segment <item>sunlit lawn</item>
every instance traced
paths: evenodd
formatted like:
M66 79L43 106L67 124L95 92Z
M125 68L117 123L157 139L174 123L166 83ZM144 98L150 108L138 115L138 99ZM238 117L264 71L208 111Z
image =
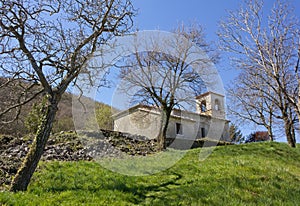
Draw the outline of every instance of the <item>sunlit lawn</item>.
M199 160L200 149L191 150L178 162L170 168L154 175L140 176L129 176L109 171L96 162L88 162L84 161L78 162L41 162L38 169L34 176L27 192L12 193L0 192L0 203L7 205L300 205L300 148L292 149L283 143L254 143L252 144L217 147L207 159L203 161ZM144 164L138 161L134 167L139 168ZM161 161L146 164L156 164L158 169ZM169 154L181 153L181 151L173 151ZM119 167L126 167L126 163ZM172 155L165 157L171 159Z

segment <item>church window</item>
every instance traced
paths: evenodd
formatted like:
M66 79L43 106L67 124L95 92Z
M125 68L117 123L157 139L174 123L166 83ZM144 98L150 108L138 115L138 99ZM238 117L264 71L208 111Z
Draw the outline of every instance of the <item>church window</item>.
M203 139L206 135L205 128L201 128L201 136Z
M176 134L181 135L183 134L182 124L180 123L176 123Z

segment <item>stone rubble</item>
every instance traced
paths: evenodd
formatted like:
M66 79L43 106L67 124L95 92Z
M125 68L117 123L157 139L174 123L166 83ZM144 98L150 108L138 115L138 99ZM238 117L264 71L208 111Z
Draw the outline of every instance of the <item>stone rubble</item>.
M96 158L121 158L125 155L140 155L145 156L157 152L156 148L157 146L156 141L148 139L142 136L134 135L112 131L102 130L100 132L92 131L82 131L77 133L73 132L62 132L51 136L48 141L41 160L48 161L54 160L61 161L76 161L85 160L90 161ZM14 138L16 137L2 135L0 138L0 186L10 184L13 175L15 175L22 161L26 155L32 142L32 137L30 136L19 138Z
M91 131L63 132L51 135L48 141L41 160L48 161L54 160L59 161L79 161L81 160L92 161L93 159L98 160L102 158L124 158L125 156L144 156L156 153L157 151L157 141L143 136L107 130L102 130L98 131ZM0 186L10 184L12 177L16 174L17 170L20 166L22 161L26 155L32 142L33 136L26 136L22 138L18 138L4 135L0 136ZM200 139L188 144L177 140L178 144L173 147L176 149L188 149L198 147L222 145L227 145L232 143L208 141L204 139ZM173 140L168 140L167 145L171 144Z

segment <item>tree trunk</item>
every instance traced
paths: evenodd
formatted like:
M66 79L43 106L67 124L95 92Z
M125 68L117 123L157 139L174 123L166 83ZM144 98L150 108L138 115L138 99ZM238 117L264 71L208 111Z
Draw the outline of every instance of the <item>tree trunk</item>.
M274 137L272 129L272 127L270 126L267 127L269 137L270 139L270 141L274 141Z
M293 114L293 110L290 106L289 111L290 118L291 128L291 134L293 141L296 147L296 137L295 130L294 121Z
M296 107L296 113L298 117L299 129L300 127L300 89L298 89L298 95ZM299 76L297 76L298 78L298 86L300 86L300 80Z
M171 112L169 111L164 111L164 109L161 113L161 125L159 134L157 138L158 142L158 150L161 151L165 149L166 149L166 139L168 126Z
M268 110L270 110L269 115L269 124L267 124L268 136L269 134L270 141L274 141L274 137L272 128L273 126L273 114L274 116L273 111L274 103L272 103L272 107Z
M299 129L300 127L300 113L297 113L298 119ZM299 103L299 107L300 109L300 105Z
M294 124L292 121L291 128L291 132L294 144L295 144L295 148L296 146L296 137Z
M288 144L292 147L296 147L295 139L294 138L292 132L292 124L293 124L289 119L287 116L285 117L283 117L284 122L285 126L285 132L287 139Z
M28 153L25 158L20 168L14 178L12 182L10 187L10 191L16 192L19 191L26 191L29 184L32 176L44 151L48 138L49 138L52 127L57 110L57 103L52 104L47 106L46 113L42 120L36 135Z

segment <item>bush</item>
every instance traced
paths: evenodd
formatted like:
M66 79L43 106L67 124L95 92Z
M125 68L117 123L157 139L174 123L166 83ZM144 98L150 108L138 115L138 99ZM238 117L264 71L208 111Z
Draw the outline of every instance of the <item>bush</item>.
M270 139L270 137L267 131L258 131L251 133L247 138L245 142L245 143L256 142L269 141Z

